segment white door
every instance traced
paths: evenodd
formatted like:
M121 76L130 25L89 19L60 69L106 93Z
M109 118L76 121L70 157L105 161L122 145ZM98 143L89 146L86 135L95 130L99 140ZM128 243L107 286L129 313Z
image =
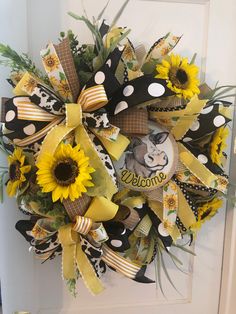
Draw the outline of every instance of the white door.
M108 272L103 279L107 288L103 294L93 298L80 280L78 287L78 295L76 299L70 295L61 279L61 264L60 257L42 265L28 251L28 246L20 235L14 229L14 224L21 215L17 211L14 200L6 200L0 209L0 231L1 253L0 265L3 299L3 314L9 314L15 311L24 310L32 313L51 314L100 313L107 314L134 313L138 314L143 312L169 314L217 314L219 304L225 221L225 208L210 222L206 224L197 240L195 247L196 258L182 254L177 255L184 263L184 269L189 275L180 272L168 261L169 273L179 293L174 290L167 281L163 280L166 298L162 296L155 284L143 285L125 279L115 273ZM201 78L213 85L219 80L221 84L232 84L236 82L236 72L232 68L236 51L236 22L235 17L236 9L234 0L167 0L159 1L131 0L119 23L132 29L130 37L134 44L144 43L147 49L159 38L170 31L177 35L184 35L174 51L190 57L196 52L198 64L201 68ZM83 24L74 20L66 15L67 10L83 15L81 3L77 0L27 0L0 0L1 9L0 13L1 21L4 25L0 30L0 41L11 44L15 49L28 50L39 65L39 51L49 41L56 41L58 35L61 30L71 28L77 33L80 42L91 41L91 37ZM96 16L107 0L86 0L84 3L89 16ZM107 17L113 17L124 1L118 0L111 0L106 12ZM1 79L1 95L10 95L10 90L2 83L7 71L0 73Z

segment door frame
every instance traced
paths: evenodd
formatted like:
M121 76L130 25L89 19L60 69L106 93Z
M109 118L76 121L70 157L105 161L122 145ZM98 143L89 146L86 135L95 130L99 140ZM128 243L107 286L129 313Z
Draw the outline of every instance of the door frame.
M235 18L236 10L236 2L233 0L224 0L225 10L222 10L222 2L219 0L209 0L209 13L209 25L207 55L207 63L206 65L207 73L211 73L211 60L215 60L217 56L219 60L223 62L220 67L221 70L224 66L224 70L221 74L221 81L220 83L236 85L236 66L231 63L234 59L236 52L236 43L231 38L235 37L236 33L236 22ZM221 282L218 314L235 314L236 300L234 296L234 292L236 289L236 207L233 206L232 201L228 200L227 202L225 223L224 246L222 260L222 267ZM236 159L236 110L234 110L234 118L232 124L232 135L229 171L230 177L229 175L230 182L236 184L236 173L235 169ZM235 186L230 186L228 195L235 196ZM236 104L236 99L231 100ZM226 10L228 6L231 10ZM234 29L234 37L232 33ZM216 73L214 77L218 77Z

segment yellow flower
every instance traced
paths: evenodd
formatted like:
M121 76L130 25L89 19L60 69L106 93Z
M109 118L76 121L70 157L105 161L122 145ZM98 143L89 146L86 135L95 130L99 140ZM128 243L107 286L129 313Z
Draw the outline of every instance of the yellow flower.
M213 200L206 203L200 207L198 209L198 220L204 221L209 220L217 213L219 208L222 207L223 202L222 200L218 198L214 198Z
M10 197L14 196L19 188L21 187L22 183L26 181L25 174L29 172L32 166L28 165L24 165L25 161L25 157L22 153L22 151L20 148L16 148L13 153L13 154L8 157L9 171L9 180L7 184L7 192Z
M60 63L56 55L54 54L49 54L43 57L43 62L45 66L47 71L51 72L59 68Z
M177 195L173 194L169 194L171 195L165 195L163 202L164 204L164 208L168 209L169 210L175 210L177 207Z
M217 180L219 187L223 188L221 189L226 189L229 182L228 181L225 177L222 177L218 176L218 180Z
M164 56L166 55L170 52L171 48L172 47L163 47L161 50L161 55Z
M48 234L45 230L38 225L36 224L33 228L31 232L31 235L37 240L44 239Z
M80 145L75 146L74 148L69 144L62 144L58 148L54 155L44 153L41 159L37 164L38 169L37 174L37 180L38 184L42 187L42 192L52 192L52 197L53 203L60 199L61 200L69 198L73 201L81 196L82 193L87 192L86 187L90 187L94 185L91 181L90 173L96 171L91 167L89 165L89 158L85 156L84 151L80 149Z
M134 54L133 50L130 44L128 43L125 47L124 51L123 52L123 57L125 60L126 61L130 61L134 60L135 57Z
M53 86L58 93L65 99L69 99L73 97L72 96L70 88L67 81L65 79L59 80L56 77L52 76L51 78L50 76L50 81Z
M11 72L10 78L15 86L16 85L18 84L18 83L22 78L24 74L24 72L20 71L16 72Z
M227 146L226 141L229 134L229 132L228 128L224 127L220 127L215 133L213 137L213 139L210 145L210 156L212 161L216 164L220 166L222 164L223 152L224 150Z
M162 60L161 64L157 65L156 69L158 73L156 76L157 78L166 79L168 88L175 92L177 96L181 98L188 99L192 98L196 94L200 93L199 87L198 89L199 81L197 78L198 72L198 67L193 64L189 64L187 58L183 58L178 55L171 54L171 55Z
M198 209L198 220L192 227L191 225L191 230L195 232L199 231L201 229L202 225L205 221L210 220L218 211L218 209L222 207L223 203L223 201L222 200L218 198L214 198L213 200L208 202L204 204L200 207Z
M29 94L33 94L32 93L37 85L37 81L32 77L29 77L28 80L25 81L24 86L24 87Z

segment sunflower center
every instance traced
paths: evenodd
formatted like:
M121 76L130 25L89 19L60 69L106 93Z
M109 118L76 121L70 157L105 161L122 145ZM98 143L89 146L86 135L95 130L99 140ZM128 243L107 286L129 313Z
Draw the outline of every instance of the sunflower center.
M66 186L71 184L75 182L76 177L78 176L79 170L76 162L70 158L67 158L69 159L61 160L54 166L53 173L56 180L59 185Z
M204 212L202 213L200 217L201 217L201 221L202 220L208 216L211 212L211 208L209 208Z
M63 88L65 91L69 91L70 90L69 85L65 83L64 85L63 83Z
M50 57L49 57L46 62L49 67L53 67L55 63L54 59Z
M186 72L184 70L180 69L175 69L171 71L170 70L169 76L172 83L174 85L178 88L185 88L188 81L188 76Z
M171 207L175 206L175 202L176 203L174 198L170 198L169 197L168 202L169 207Z
M9 177L11 181L15 181L19 180L21 176L20 165L18 161L17 161L13 163L12 163L9 168Z
M178 79L181 84L185 84L188 80L188 77L185 71L181 69L178 69L176 74L176 78Z

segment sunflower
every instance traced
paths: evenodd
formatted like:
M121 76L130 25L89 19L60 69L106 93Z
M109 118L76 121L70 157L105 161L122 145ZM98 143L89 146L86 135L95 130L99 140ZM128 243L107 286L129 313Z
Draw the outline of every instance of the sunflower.
M215 133L213 137L213 139L210 145L210 156L212 161L216 164L220 166L221 166L222 162L223 154L224 149L227 147L226 142L229 132L228 128L224 127L220 127Z
M56 55L54 54L49 54L45 56L44 56L42 60L45 66L47 71L51 72L59 68L60 63Z
M22 153L22 151L20 148L16 148L13 153L13 154L8 157L9 169L9 180L7 184L7 192L9 196L14 196L16 193L17 189L21 187L22 183L26 181L25 174L29 172L31 170L31 166L29 165L24 165L25 161L25 157Z
M31 76L29 77L28 77L24 84L24 89L25 89L27 93L32 94L32 93L37 86L37 81Z
M81 196L82 193L87 192L86 187L90 187L93 186L90 174L96 170L89 166L89 158L85 156L84 151L80 149L80 145L78 145L73 148L70 144L66 144L62 143L56 151L54 155L44 153L41 159L37 164L38 169L37 174L37 182L41 187L43 192L52 192L52 197L53 203L60 199L61 200L69 198L73 201Z
M65 79L59 80L56 77L52 76L51 78L50 76L50 81L52 85L53 85L55 89L64 99L68 99L72 98L72 96L70 88L67 81Z
M14 85L17 85L22 78L24 74L25 73L21 71L13 72L15 71L11 72L10 78Z
M168 88L175 92L177 96L181 98L188 99L192 98L196 94L200 93L199 87L198 89L199 81L197 78L198 71L198 67L193 64L189 64L187 58L183 58L178 55L171 54L171 55L162 60L162 63L157 65L156 69L158 73L156 76L157 78L166 79Z
M177 195L173 194L167 195L169 194L165 195L163 201L164 205L164 209L165 208L169 210L175 210L177 207Z
M198 208L198 220L191 228L191 230L195 230L195 231L199 230L204 222L211 219L211 218L215 216L215 215L218 211L218 209L222 207L223 202L222 199L218 198L214 198L213 200L206 203L202 205Z
M38 225L36 224L31 231L31 235L35 238L33 239L39 240L43 239L48 235L47 231L46 231Z

